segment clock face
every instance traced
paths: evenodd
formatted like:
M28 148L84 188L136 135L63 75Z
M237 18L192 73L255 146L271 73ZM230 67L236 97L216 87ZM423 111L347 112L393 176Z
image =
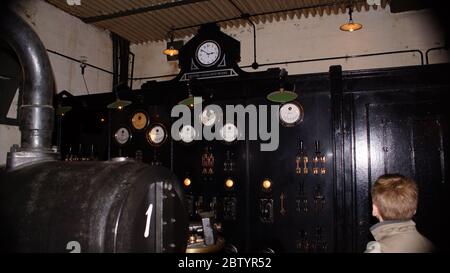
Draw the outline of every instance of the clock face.
M197 48L196 55L198 61L201 65L206 66L211 66L215 64L219 59L220 55L220 48L218 44L216 42L212 41L205 41Z
M224 141L230 143L234 141L238 138L238 133L239 135L238 129L235 125L231 123L228 123L224 125L220 132L222 137Z
M154 146L159 146L163 144L167 137L167 134L165 129L162 125L158 124L156 124L149 128L146 135L148 143Z
M124 127L120 127L115 133L114 138L116 142L120 145L125 145L131 138L131 134L128 128Z
M131 120L133 128L137 130L141 130L145 128L146 127L148 123L148 119L147 114L142 111L137 111L139 112L134 113Z
M189 125L186 125L182 127L179 133L180 137L181 140L185 143L190 143L194 140L196 136L196 132L193 126Z
M302 106L298 103L294 102L290 102L290 103L283 104L280 109L280 119L283 125L289 127L289 126L293 126L303 121L304 112Z

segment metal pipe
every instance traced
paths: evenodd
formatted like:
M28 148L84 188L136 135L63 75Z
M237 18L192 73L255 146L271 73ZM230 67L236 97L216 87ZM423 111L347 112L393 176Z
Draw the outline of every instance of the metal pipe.
M251 24L253 28L253 41L254 51L253 53L254 61L252 65L252 67L254 70L258 69L259 65L257 62L256 46L256 27L252 20L248 17L247 19Z
M259 66L256 60L257 59L256 54L256 27L254 23L250 18L250 15L246 13L243 12L236 3L233 2L233 0L229 0L230 4L232 4L236 10L237 10L240 12L242 19L246 20L250 23L253 28L253 43L254 49L253 53L254 61L252 65L252 68L256 70Z
M428 49L425 54L426 60L426 62L427 66L429 63L429 52L437 50L441 50L443 49L448 50L448 47L442 46L440 47L436 47Z
M111 34L112 38L112 51L113 57L112 55L113 61L113 79L112 83L113 89L114 91L114 87L119 83L119 77L118 58L118 47L119 47L118 43L118 39L116 34L114 33Z
M309 62L322 61L340 59L344 59L362 57L374 56L385 55L396 54L403 53L416 52L420 54L421 61L421 65L424 65L424 55L422 51L417 49L411 50L394 51L375 53L356 55L351 55L332 57L321 58L309 59L290 61L259 64L258 63L259 67L275 65L286 64L300 63ZM170 75L165 75L146 77L135 78L132 80L142 80L153 79L178 76L178 74L168 74ZM245 66L240 66L241 69L248 68L252 67L252 65Z
M130 88L130 90L133 90L133 81L134 73L135 59L135 55L134 53L130 51L129 53L132 57L131 75Z
M178 74L168 74L166 75L153 76L147 77L142 77L134 78L131 80L148 80L160 78L173 77L180 75Z
M103 21L115 19L130 16L136 15L149 12L162 10L172 8L208 1L211 0L180 0L176 1L169 1L166 3L154 4L129 10L119 11L115 13L109 14L90 17L81 18L82 21L86 23L97 23Z
M119 39L118 37L119 43L118 41L119 51L118 55L119 59L118 61L119 63L119 83L124 83L128 86L129 72L129 63L130 53L129 55L130 47L130 42L118 35Z
M376 53L364 54L355 55L351 55L332 57L320 58L312 59L298 60L292 61L278 62L259 64L260 67L266 66L286 64L301 63L319 61L332 60L341 59L345 59L363 57L375 56L386 55L402 53L410 53L415 52L420 54L421 61L421 65L424 65L424 55L422 51L417 49L412 49L414 50L409 50L393 51ZM246 66L239 67L242 68L249 68L253 66L249 65L248 65Z
M53 102L54 86L54 81L53 74L49 59L46 50L38 36L30 26L18 15L8 9L3 9L0 15L0 37L7 42L16 54L22 67L23 79L23 92L21 104L19 110L19 116L21 136L21 146L20 151L33 152L45 152L51 151L54 114Z
M63 54L55 51L53 50L47 49L47 52L54 54L59 56L70 60L75 62L80 63L80 60ZM94 65L90 64L86 62L85 65L92 68L97 69L104 72L112 75L114 73L112 72Z

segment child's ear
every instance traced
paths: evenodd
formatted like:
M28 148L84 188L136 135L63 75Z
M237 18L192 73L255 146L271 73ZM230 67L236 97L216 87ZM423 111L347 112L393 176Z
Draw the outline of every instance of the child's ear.
M378 209L375 204L372 204L372 216L377 217L379 213Z
M372 215L377 218L380 222L384 220L383 219L380 214L378 207L374 204L372 204Z

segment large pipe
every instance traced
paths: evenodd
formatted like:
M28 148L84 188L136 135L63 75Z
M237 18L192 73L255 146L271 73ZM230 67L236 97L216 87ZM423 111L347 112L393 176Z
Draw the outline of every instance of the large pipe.
M145 164L124 160L113 162L69 162L55 161L59 155L51 149L54 112L52 104L54 85L52 70L45 48L30 26L23 21L17 14L0 10L0 39L4 39L16 53L22 68L24 82L20 111L20 127L22 134L21 147L13 147L7 158L6 172L0 168L0 252L185 252L187 243L188 215L186 211L183 196L176 177L164 167L152 167Z
M9 9L3 9L0 12L0 38L6 41L16 54L22 67L23 84L22 82L22 100L19 110L19 114L21 137L21 146L20 151L25 152L47 152L51 151L54 114L54 109L52 104L54 89L54 81L53 74L49 59L45 48L37 35L31 27L18 15Z

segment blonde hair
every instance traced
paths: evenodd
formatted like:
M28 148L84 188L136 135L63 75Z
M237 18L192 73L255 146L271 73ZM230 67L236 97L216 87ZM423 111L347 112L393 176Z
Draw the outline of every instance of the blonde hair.
M374 184L371 191L373 204L377 206L381 217L385 220L410 220L414 215L416 211L418 202L418 187L414 180L399 174L386 174L381 176L380 176Z

